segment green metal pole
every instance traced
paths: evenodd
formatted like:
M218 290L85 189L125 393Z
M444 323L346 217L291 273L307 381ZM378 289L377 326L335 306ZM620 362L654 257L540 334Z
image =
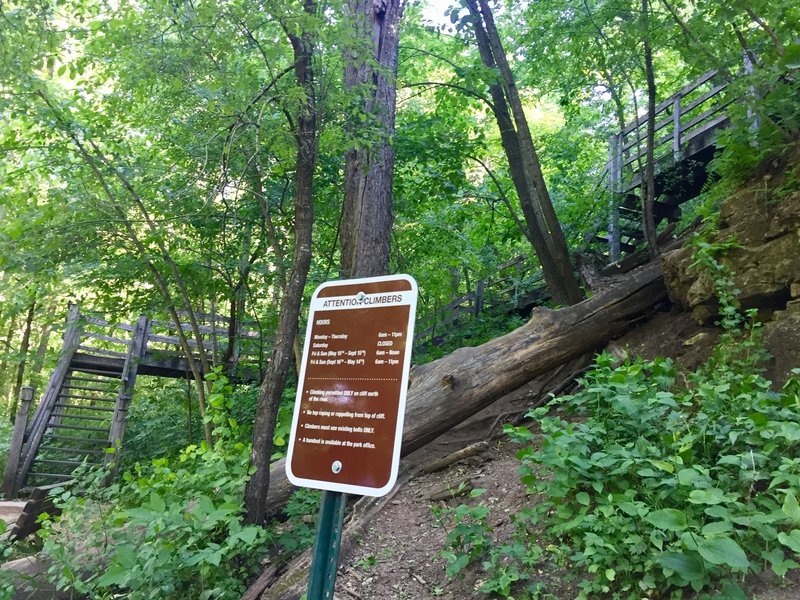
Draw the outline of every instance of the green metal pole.
M333 600L336 576L347 496L343 493L324 491L322 494L317 533L314 549L308 587L307 600Z

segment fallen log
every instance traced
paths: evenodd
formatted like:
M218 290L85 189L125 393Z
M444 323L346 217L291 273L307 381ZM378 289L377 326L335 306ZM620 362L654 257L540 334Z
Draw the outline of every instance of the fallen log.
M537 376L556 368L574 358L600 348L650 317L667 298L660 263L654 262L630 273L624 282L578 304L557 310L537 307L528 322L510 333L478 346L460 349L438 360L412 368L407 400L402 452L404 456L426 444L503 396L523 386ZM284 505L293 489L285 476L284 461L280 459L271 468L267 513L274 514Z
M530 321L513 332L477 347L461 349L439 360L412 370L407 406L402 452L404 456L501 398L510 394L537 395L563 388L566 380L571 380L585 370L584 354L601 349L609 340L620 336L637 324L649 318L665 302L666 294L659 263L654 263L632 273L625 283L574 306L559 310L535 309ZM246 597L264 600L297 600L305 589L311 552L305 552L295 560L276 582L274 571L251 587ZM346 556L356 537L352 522L358 523L360 528L385 504L386 498L363 498L356 504L370 507L360 518L352 518L345 528L342 556ZM271 511L276 511L292 491L285 478L282 461L273 467L273 481L278 487L271 487L269 499ZM576 360L567 379L557 368ZM410 475L405 471L392 493L396 492ZM531 381L543 377L541 382Z

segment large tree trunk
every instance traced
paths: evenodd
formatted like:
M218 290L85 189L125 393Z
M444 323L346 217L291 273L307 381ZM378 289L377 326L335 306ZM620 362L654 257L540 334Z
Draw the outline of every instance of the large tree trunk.
M473 24L480 53L485 66L499 69L503 86L501 91L497 85L490 88L495 113L512 173L518 171L514 180L536 253L540 260L545 278L554 300L560 304L567 305L579 302L583 297L569 257L568 248L550 198L513 74L507 60L491 11L486 0L467 0L467 6L473 18ZM508 113L509 105L513 119L513 126ZM519 192L524 185L525 192Z
M295 178L295 244L290 275L282 301L276 338L271 355L268 371L260 389L258 407L253 434L253 444L250 460L255 470L247 485L245 494L246 522L253 524L262 524L266 515L266 500L271 478L270 464L276 421L289 366L293 356L293 348L302 297L311 261L313 217L313 176L317 157L316 113L312 65L313 51L313 37L306 31L299 36L287 31L294 53L297 82L304 90L305 100L299 111L296 138L298 148ZM304 10L312 15L316 13L316 0L306 0Z
M402 450L403 456L424 445L501 397L521 387L538 375L548 372L573 358L603 346L650 316L666 297L660 264L652 263L631 274L625 283L575 305L555 311L537 308L528 323L508 334L480 346L460 349L436 361L412 369L407 401ZM272 479L266 509L268 514L276 513L286 501L293 490L284 473L284 461L280 460L272 466Z
M398 56L398 24L403 13L400 0L347 0L347 21L352 27L351 44L345 48L344 87L354 100L353 112L356 116L347 127L352 139L357 140L346 155L345 190L340 237L341 259L341 272L344 277L363 277L386 274L389 259L392 219L392 184L394 161L394 150L390 140L395 124L396 77ZM370 131L370 139L363 140L365 130Z

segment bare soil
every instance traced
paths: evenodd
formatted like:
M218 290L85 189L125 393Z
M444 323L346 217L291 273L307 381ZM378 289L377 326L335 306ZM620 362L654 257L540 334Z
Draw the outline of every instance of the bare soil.
M475 442L489 440L489 449L438 472L416 476L403 487L372 523L353 551L341 562L335 596L340 600L390 600L423 599L463 600L486 597L477 591L482 582L479 574L470 571L462 579L448 580L445 575L445 561L437 555L443 547L448 533L431 508L483 502L492 508L488 520L495 542L507 541L513 534L512 515L538 500L528 495L518 476L516 454L519 448L497 433L504 419L515 412L524 413L527 399L511 398L496 403L407 458L407 465L422 466ZM694 369L705 361L718 338L715 328L697 326L684 312L661 313L642 327L611 343L607 349L615 354L645 357L671 356L682 369ZM561 600L575 598L580 574L573 569L549 565L531 573L532 579L545 585L549 598ZM782 582L763 574L748 581L748 588L755 600L800 600L800 575L791 572ZM470 498L467 492L473 488L487 490L479 499Z

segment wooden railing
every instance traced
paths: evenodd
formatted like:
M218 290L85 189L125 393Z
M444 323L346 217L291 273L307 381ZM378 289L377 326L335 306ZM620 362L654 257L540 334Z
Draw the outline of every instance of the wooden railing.
M723 93L729 85L726 81L719 82L719 73L715 69L707 72L656 106L654 157L657 162L669 157L668 163L678 162L697 149L697 143L708 145L706 135L726 125L729 117L723 110L734 100ZM608 171L610 190L622 193L638 185L639 166L644 164L646 157L646 140L647 118L644 114L628 125L619 133L610 138Z
M692 158L703 150L713 145L717 132L729 124L729 116L726 109L736 98L726 92L729 82L722 80L718 71L710 70L656 106L655 115L654 169L657 175L666 171L684 159ZM611 211L608 228L609 256L613 263L621 258L622 245L629 251L632 243L631 232L627 232L627 242L620 221L620 210L628 195L641 186L646 155L647 115L642 115L609 139L609 157L606 170L607 176L607 188L611 195ZM670 213L674 211L674 205L660 208Z
M229 363L246 365L257 369L261 362L263 350L260 333L248 328L241 328L234 337L234 349L229 349L229 319L223 316L195 313L201 338L199 342L195 337L187 316L183 313L178 313L186 320L179 325L185 336L187 345L192 349L194 358L199 358L198 348L202 345L212 366L221 365L227 356ZM76 351L88 355L123 360L128 350L129 339L136 326L124 323L114 323L95 316L80 314L80 343ZM158 363L159 359L182 356L182 349L176 325L170 321L149 319L145 347L146 362Z

